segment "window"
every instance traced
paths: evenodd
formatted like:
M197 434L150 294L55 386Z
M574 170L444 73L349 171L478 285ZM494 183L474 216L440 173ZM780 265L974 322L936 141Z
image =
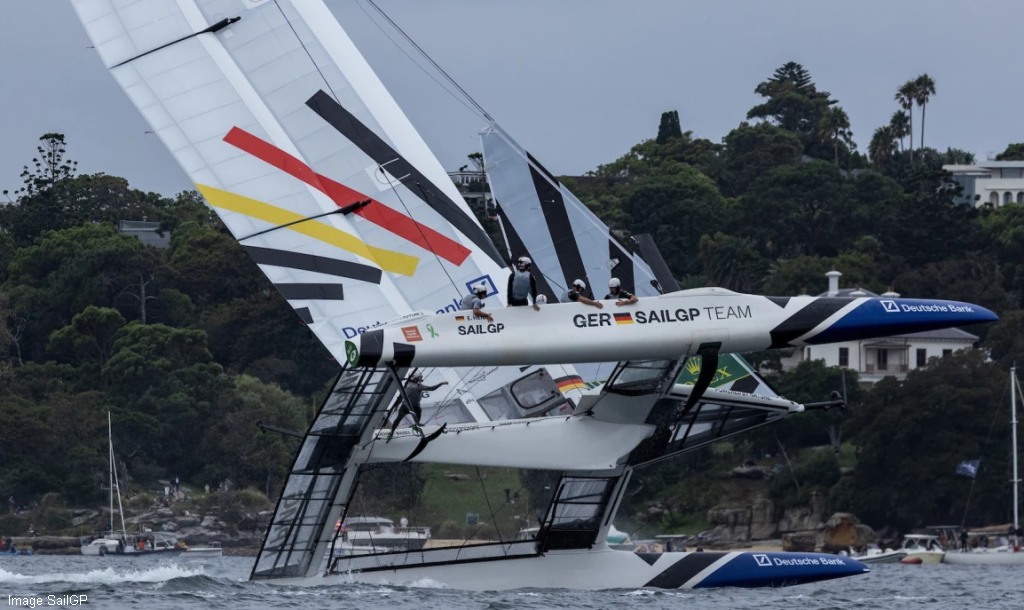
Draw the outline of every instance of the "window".
M927 360L926 349L922 348L918 348L916 351L916 366L920 368L925 366Z
M845 347L839 347L839 366L845 368L849 367L849 348Z
M952 349L944 349L943 348L942 353L943 358L945 358L951 356L953 351Z
M883 371L887 370L888 358L888 350L884 349L878 349L877 352L877 367L879 371Z

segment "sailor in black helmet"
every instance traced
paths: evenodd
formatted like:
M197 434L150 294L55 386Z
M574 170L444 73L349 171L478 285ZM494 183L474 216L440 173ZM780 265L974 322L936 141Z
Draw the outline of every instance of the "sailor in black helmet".
M571 288L567 295L568 300L594 306L600 309L603 308L603 304L586 296L586 283L579 279L575 279Z
M612 277L609 282L609 292L603 299L615 299L617 307L618 306L628 305L636 303L638 299L637 296L627 291L621 289L621 283L618 278Z
M427 386L422 383L423 379L422 374L417 372L408 381L405 386L405 395L408 400L408 405L404 400L400 406L389 433L388 440L390 440L396 430L406 415L411 414L414 419L414 428L418 429L421 424L422 409L420 405L424 392L436 390L443 385L447 385L448 381L444 381L432 386Z
M484 301L488 292L487 284L481 283L474 286L472 293L464 296L460 304L460 310L472 310L473 314L478 317L485 318L490 322L494 322L491 314L483 310L485 305Z
M532 298L534 310L540 311L540 307L537 301L537 294L536 281L530 270L532 263L531 259L522 255L517 261L516 267L509 276L507 295L507 306L525 306L530 304L530 298Z

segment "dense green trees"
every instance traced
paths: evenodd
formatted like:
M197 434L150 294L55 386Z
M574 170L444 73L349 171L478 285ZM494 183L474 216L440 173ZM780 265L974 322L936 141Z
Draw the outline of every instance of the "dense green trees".
M830 448L852 441L858 456L855 474L838 478L836 452L827 450L794 471L808 485L875 525L956 521L965 504L965 480L952 474L956 462L985 455L974 502L988 506L976 518L997 520L1005 497L1003 420L977 417L1004 403L1005 368L1024 359L1024 265L1024 214L1018 206L979 210L957 204L941 165L974 161L964 150L925 148L923 116L937 85L924 74L899 87L892 119L876 129L867 149L870 165L858 154L845 110L799 63L788 62L754 88L761 99L719 142L696 137L681 124L676 110L662 114L657 135L583 177L566 181L614 230L651 233L683 286L719 285L742 291L783 295L824 291L826 270L841 269L845 284L883 293L890 288L908 296L957 298L988 305L1003 316L991 329L978 329L994 363L973 354L955 355L909 376L904 384L888 379L867 390L847 376L850 410L804 414L742 440L753 453L775 453L780 445L795 457L814 444ZM106 466L106 412L113 412L115 435L130 477L141 484L166 475L214 485L225 479L275 492L282 480L295 442L257 431L256 421L303 429L310 410L338 368L194 192L167 198L131 189L124 179L102 174L79 175L61 134L45 134L12 204L0 206L0 491L27 500L60 489L74 502L96 499ZM806 362L795 370L771 375L777 388L798 401L820 401L845 384L840 371ZM116 231L117 220L157 220L171 236L170 248L156 250ZM662 468L643 493L670 488L679 472ZM1024 159L1024 144L1009 144L1000 159ZM918 147L912 139L914 105L921 108ZM709 499L693 492L683 503L694 511ZM686 469L698 477L707 463L687 462ZM796 497L780 483L780 502Z

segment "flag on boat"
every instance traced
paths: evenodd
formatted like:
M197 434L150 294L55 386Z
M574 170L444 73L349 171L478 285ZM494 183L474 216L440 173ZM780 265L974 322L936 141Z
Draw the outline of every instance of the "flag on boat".
M964 460L956 466L955 472L956 474L966 476L973 479L976 477L979 465L980 465L980 459L976 459L974 460Z

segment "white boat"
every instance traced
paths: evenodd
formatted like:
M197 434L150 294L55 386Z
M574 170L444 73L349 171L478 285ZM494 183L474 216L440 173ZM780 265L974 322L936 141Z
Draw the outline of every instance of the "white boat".
M1024 553L1021 548L1024 543L1020 536L1019 507L1019 488L1017 436L1017 399L1021 392L1016 375L1016 367L1012 367L1010 376L1011 392L1011 422L1012 488L1014 521L1004 537L1005 543L990 548L984 546L963 551L959 549L946 553L943 563L967 565L1024 565ZM987 539L990 533L980 533Z
M534 158L505 136L486 144L488 175L500 199L506 239L517 252L500 253L440 164L337 20L320 0L72 0L101 59L231 232L343 369L301 444L250 578L299 585L385 581L403 583L425 579L463 589L778 586L865 573L863 563L817 553L622 553L608 547L607 536L634 469L805 411L806 406L775 395L741 358L719 353L723 344L781 347L856 336L894 334L922 325L933 328L992 320L995 314L975 305L916 300L765 298L712 288L663 296L647 258L631 253ZM365 476L406 462L536 470L552 480L533 496L529 514L497 514L504 504L487 502L487 522L541 522L535 540L481 540L472 532L452 546L395 552L356 554L372 544L353 543L348 555L335 556L335 521L381 509L357 500ZM419 354L465 365L458 352L474 353L468 367L427 369L425 384L451 383L423 405L424 425L388 436L385 424L397 415L410 365ZM581 303L557 303L560 290L589 272L605 281L614 272L642 298L634 309L602 312ZM538 290L552 305L503 308L510 260L526 252L538 259ZM641 350L607 369L591 387L570 363L614 359L640 335L664 347L667 335L677 337L658 359ZM458 309L461 296L484 283L495 322L485 323ZM518 225L504 210L517 205L533 210ZM536 237L552 247L532 253ZM689 371L692 383L678 382Z
M176 536L162 532L146 532L134 533L128 532L125 526L123 509L112 439L111 415L108 411L108 451L109 473L109 508L110 522L108 531L99 537L81 537L81 554L95 556L132 556L177 554L184 551ZM120 517L120 529L115 529L114 508L114 500L115 496L117 500L117 513Z
M370 548L374 547L392 550L418 550L423 548L431 536L430 527L396 527L391 519L380 517L349 517L340 525L345 540L355 547Z
M198 546L186 546L182 555L183 557L198 558L214 558L223 556L223 550L219 542L212 542Z
M900 549L882 549L876 544L871 543L867 547L863 553L855 553L851 551L849 556L865 564L892 563L898 563L907 557L907 551Z
M900 560L903 563L912 563L935 564L942 563L945 551L940 542L938 536L929 534L908 534L904 536L900 551L906 552L906 557Z

